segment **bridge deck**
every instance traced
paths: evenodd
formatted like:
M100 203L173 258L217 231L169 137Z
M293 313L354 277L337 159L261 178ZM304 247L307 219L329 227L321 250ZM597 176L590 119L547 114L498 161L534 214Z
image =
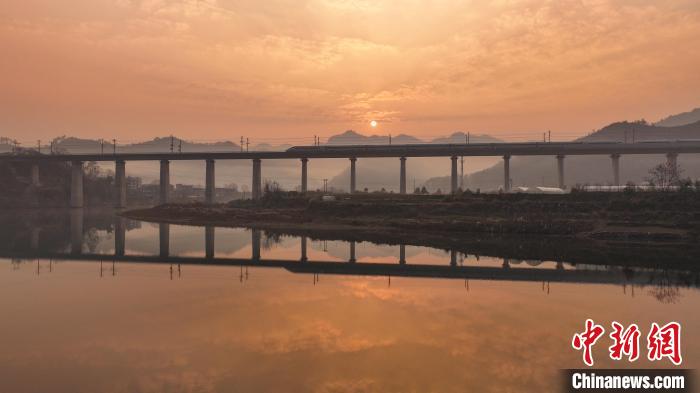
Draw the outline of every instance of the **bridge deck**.
M289 159L311 158L390 157L506 156L545 155L594 155L629 154L700 153L700 141L676 141L658 142L623 143L611 142L553 142L521 143L457 144L366 145L320 146L297 146L284 151L218 152L148 153L62 154L23 155L1 154L0 160L25 161L47 160L54 161L117 161L192 160Z

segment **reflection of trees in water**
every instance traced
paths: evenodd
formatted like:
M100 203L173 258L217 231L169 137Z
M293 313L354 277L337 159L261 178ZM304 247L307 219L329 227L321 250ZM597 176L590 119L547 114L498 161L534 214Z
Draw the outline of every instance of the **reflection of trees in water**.
M648 290L648 294L657 299L660 303L667 304L675 304L679 302L681 297L680 287L681 283L688 287L692 282L691 277L681 277L677 274L673 275L667 270L663 270L657 275L653 275L650 281L653 286Z
M675 304L680 302L682 295L681 289L686 288L696 288L700 287L700 273L692 271L679 271L666 269L652 270L654 271L644 270L639 270L628 267L623 270L626 280L633 282L637 273L646 272L649 276L648 281L641 286L647 288L647 294L653 297L662 304Z
M91 253L95 253L100 240L100 237L98 233L96 228L91 228L83 235L83 242Z
M648 293L655 298L660 302L664 304L677 304L680 300L681 294L679 289L677 286L663 285L658 285L650 289Z
M286 236L276 233L271 233L266 231L263 233L264 237L261 247L265 250L269 250L273 248L274 245L279 244L282 242L284 237L286 237Z
M64 209L47 209L45 210L23 211L15 211L7 210L0 212L0 251L34 251L37 246L40 251L60 251L71 245L71 231L70 210ZM83 243L92 252L96 251L100 238L99 230L112 234L116 231L117 220L121 220L122 228L128 231L141 228L142 224L140 221L116 218L113 211L85 210L83 220Z

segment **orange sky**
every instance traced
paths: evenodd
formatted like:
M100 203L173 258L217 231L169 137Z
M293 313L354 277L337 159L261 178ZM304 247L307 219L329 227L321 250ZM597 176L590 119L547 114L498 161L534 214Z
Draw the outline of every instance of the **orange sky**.
M608 0L549 1L521 0L465 1L274 0L256 1L214 0L5 0L0 5L0 134L29 143L63 134L134 141L171 133L194 140L237 139L243 134L258 142L285 140L294 143L311 143L313 135L331 135L351 128L364 133L408 133L424 137L443 135L459 130L481 132L512 139L524 136L538 138L543 130L552 129L554 138L573 137L617 120L653 120L700 106L700 3L696 1ZM370 119L380 120L378 128L370 130Z

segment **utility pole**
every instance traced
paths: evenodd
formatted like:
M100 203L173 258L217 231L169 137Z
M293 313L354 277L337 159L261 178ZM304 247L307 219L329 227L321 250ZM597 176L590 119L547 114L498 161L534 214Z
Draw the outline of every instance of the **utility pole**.
M246 152L250 151L249 150L249 138L246 138Z
M551 130L548 130L548 140L551 144Z
M460 162L461 166L460 187L463 191L464 190L463 186L464 174L464 156L461 156Z
M38 140L37 143L38 148L37 149L38 153L41 153L41 140Z
M174 149L174 138L171 134L170 141L170 152L173 153Z
M324 185L324 193L327 193L327 185L328 179L326 178L323 179Z
M180 153L182 153L182 140L179 140L178 151Z
M390 133L389 135L389 145L393 144L392 143L392 138Z
M101 150L101 154L104 154L104 139L100 139Z
M113 154L116 155L116 139L111 140L113 141Z
M240 138L240 148L241 152L243 152L244 138L242 135Z

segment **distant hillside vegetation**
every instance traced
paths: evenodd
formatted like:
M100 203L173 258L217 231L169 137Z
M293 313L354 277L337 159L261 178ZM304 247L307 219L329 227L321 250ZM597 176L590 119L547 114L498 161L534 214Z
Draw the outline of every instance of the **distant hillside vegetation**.
M654 124L661 127L671 127L689 124L694 123L700 121L700 108L696 108L691 111L669 116L669 117L663 119Z

